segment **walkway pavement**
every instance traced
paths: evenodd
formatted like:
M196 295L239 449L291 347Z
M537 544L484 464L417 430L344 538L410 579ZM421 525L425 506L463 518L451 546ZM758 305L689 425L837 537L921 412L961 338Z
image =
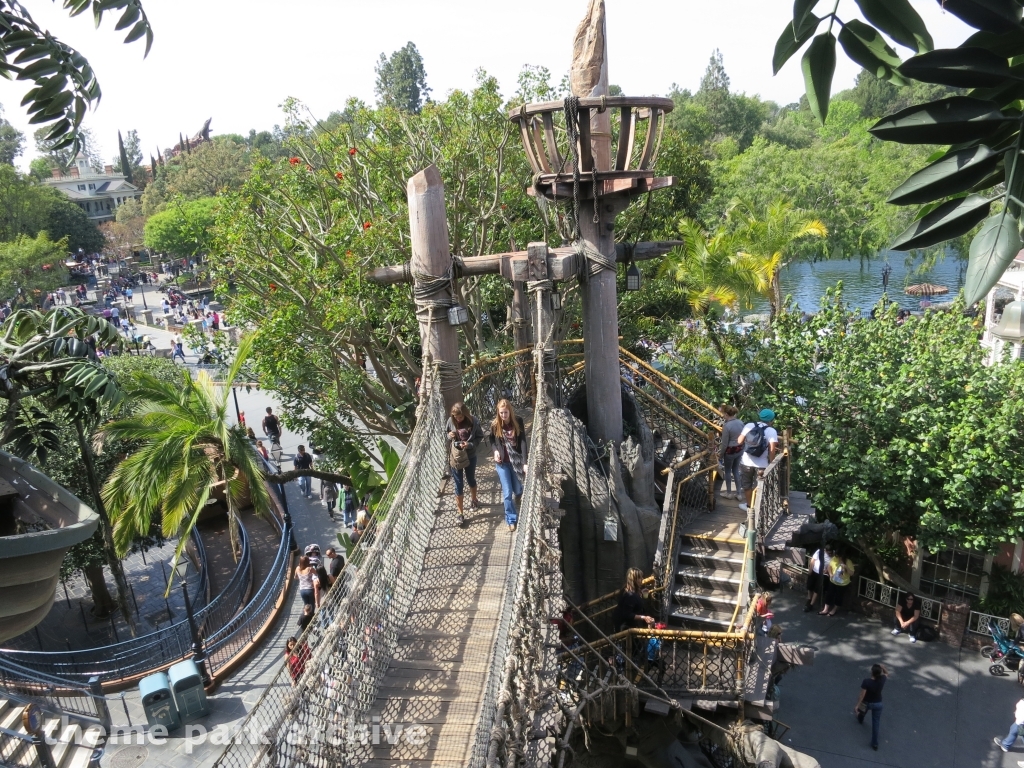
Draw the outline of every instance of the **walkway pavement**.
M62 652L91 648L128 640L132 635L121 612L107 619L96 618L92 613L93 601L89 586L80 572L76 572L65 584L58 585L54 604L42 622L33 629L5 642L3 648L24 651ZM168 625L170 620L180 620L184 613L183 596L175 577L175 587L165 600L164 596L177 539L175 538L160 546L129 554L122 562L130 591L128 602L134 613L138 634L148 634ZM221 554L230 559L229 547L221 547L218 539L200 530L208 558L222 559ZM191 599L197 600L198 572L190 566L187 578ZM110 573L105 570L106 584L111 597L116 598L116 588ZM196 608L206 604L205 593L197 602Z
M988 662L976 651L952 648L938 642L910 644L907 636L891 637L889 623L852 613L830 618L802 612L802 594L786 591L777 595L774 605L777 622L782 626L784 642L812 644L819 649L813 666L793 668L781 681L781 705L776 718L790 727L782 742L816 758L824 768L864 768L871 766L958 768L1012 768L1024 759L1024 742L1005 755L993 742L993 736L1004 737L1013 719L1014 705L1024 694L1014 676L995 678L988 673ZM870 721L858 726L853 711L861 684L873 663L883 663L892 673L885 687L879 751L870 749Z

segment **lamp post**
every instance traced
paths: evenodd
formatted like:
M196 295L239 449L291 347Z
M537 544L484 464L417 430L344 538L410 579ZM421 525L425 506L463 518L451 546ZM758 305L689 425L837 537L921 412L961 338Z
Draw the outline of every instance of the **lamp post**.
M184 603L192 641L193 660L199 668L204 687L210 685L210 678L206 663L206 656L203 642L198 629L188 593L186 577L189 565L189 560L183 557L175 567L175 571L179 578L182 588Z
M237 388L232 386L232 392L236 414L236 423L241 424L241 417L237 395Z

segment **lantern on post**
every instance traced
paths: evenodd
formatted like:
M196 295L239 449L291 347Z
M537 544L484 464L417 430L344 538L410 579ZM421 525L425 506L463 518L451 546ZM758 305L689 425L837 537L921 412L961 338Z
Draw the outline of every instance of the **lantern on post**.
M467 309L459 304L455 304L450 307L448 311L448 321L450 325L457 326L468 323L469 319Z
M626 291L639 291L641 287L641 273L635 262L631 262L626 272Z
M562 306L562 301L560 293L557 289L553 289L550 296L551 306L552 311L557 311L561 310Z

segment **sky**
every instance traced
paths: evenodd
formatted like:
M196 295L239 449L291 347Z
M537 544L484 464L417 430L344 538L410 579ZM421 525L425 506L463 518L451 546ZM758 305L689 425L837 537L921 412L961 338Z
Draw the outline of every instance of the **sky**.
M213 135L269 129L284 121L280 106L287 97L298 98L319 118L343 107L348 96L374 102L375 64L379 57L414 41L424 59L428 83L436 99L455 88L471 88L479 67L498 79L506 96L515 91L518 72L527 64L547 66L556 84L569 69L573 32L586 10L586 0L552 0L511 3L504 0L230 0L142 0L156 35L150 56L143 58L144 42L122 45L123 33L113 31L117 16L110 15L96 31L89 13L70 20L57 2L22 0L39 25L84 54L94 68L103 92L102 102L84 120L99 142L102 156L110 163L117 151L117 130L138 129L147 163L150 152L177 144L179 133L192 136L210 116ZM720 48L733 90L787 104L798 100L804 89L798 55L774 78L770 62L775 42L793 13L790 0L606 0L610 81L631 96L667 94L673 84L696 91L713 49ZM940 48L958 45L973 31L931 0L913 0ZM28 84L0 80L0 100L6 118L27 136L26 152L17 162L24 169L35 155L30 129L20 103ZM841 50L832 92L852 86L859 67L846 60ZM855 0L839 0L839 18L857 17ZM818 0L824 8L834 0Z

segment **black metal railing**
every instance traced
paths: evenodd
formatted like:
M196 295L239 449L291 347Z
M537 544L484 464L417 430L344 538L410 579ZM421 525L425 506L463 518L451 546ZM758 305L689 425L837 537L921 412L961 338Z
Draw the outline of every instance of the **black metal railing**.
M192 652L192 639L187 618L182 614L177 621L152 633L117 643L78 651L55 652L6 650L0 651L0 661L10 662L35 674L47 675L84 685L94 676L105 682L134 676L185 658ZM196 621L207 637L227 624L238 611L251 585L251 552L248 535L243 526L239 526L241 553L234 572L226 587L212 600L195 613ZM201 577L197 594L206 595L207 565L204 561L200 569ZM206 558L200 538L196 534L198 556Z

